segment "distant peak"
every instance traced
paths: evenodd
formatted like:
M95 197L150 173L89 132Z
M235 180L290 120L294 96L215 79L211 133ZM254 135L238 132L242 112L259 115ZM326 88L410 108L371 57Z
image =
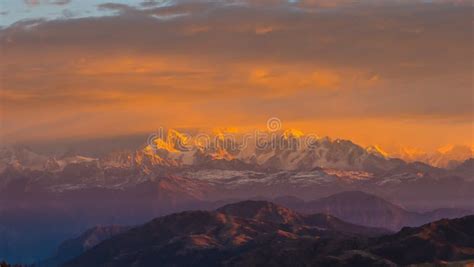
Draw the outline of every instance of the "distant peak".
M177 130L173 129L169 129L167 134L168 138L172 137L176 137L182 139L187 139L187 136L183 133L182 133Z
M283 135L285 139L294 138L299 138L305 135L303 134L305 133L297 129L292 128L285 130L283 133Z
M366 150L368 153L373 155L385 158L388 158L389 156L389 154L383 150L378 146L377 145L374 145L367 147Z
M183 150L187 146L191 139L184 133L182 133L174 129L168 129L165 136L163 133L162 136L158 136L152 139L152 143L149 144L145 149L146 152L150 152L155 149L168 151L169 152L178 152Z
M474 146L460 145L450 145L452 144L438 148L437 151L438 153L443 154L465 154L469 155L470 154L472 155L474 152Z

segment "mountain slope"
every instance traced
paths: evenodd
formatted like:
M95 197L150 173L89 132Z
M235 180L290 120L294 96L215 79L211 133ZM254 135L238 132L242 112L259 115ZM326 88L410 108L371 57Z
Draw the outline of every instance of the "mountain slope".
M231 215L233 216L262 221L268 221L276 223L291 224L301 224L305 222L303 216L289 209L275 204L270 202L264 201L257 201L249 200L245 201L226 205L222 207L217 209L216 211Z
M317 200L306 203L304 210L310 213L320 212L330 214L346 221L362 225L377 227L385 227L396 230L408 224L414 223L417 215L374 195L369 194L359 191L347 191Z
M97 226L90 229L86 231L78 237L64 241L58 248L54 256L47 260L40 263L39 262L39 266L57 266L80 255L91 248L95 246L104 240L111 238L111 237L126 231L131 228L126 226L112 225L114 226Z
M405 226L419 226L428 222L445 218L455 218L473 214L473 211L462 209L439 209L429 212L424 213L410 212L377 196L359 191L348 191L336 194L313 201L308 202L296 209L309 213L327 213L342 219L342 220L360 225L385 228L392 230L398 230Z
M469 158L471 159L468 159L462 163L454 169L452 171L457 175L464 177L468 180L474 180L474 158Z
M454 219L445 219L414 228L404 228L396 234L380 238L377 243L370 248L370 251L376 254L389 259L396 263L404 265L408 264L441 261L458 261L470 259L474 259L474 215Z
M224 213L234 216L261 221L268 221L281 224L287 224L293 226L295 230L299 227L306 226L316 227L319 229L324 229L346 234L357 234L369 236L387 234L391 232L381 228L376 228L366 227L345 222L333 216L326 214L316 214L306 215L300 214L292 210L270 202L264 201L253 201L249 200L223 206L216 211Z

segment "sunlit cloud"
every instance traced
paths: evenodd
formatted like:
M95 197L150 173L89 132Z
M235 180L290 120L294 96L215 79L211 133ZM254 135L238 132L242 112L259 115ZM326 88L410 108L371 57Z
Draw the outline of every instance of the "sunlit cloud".
M395 148L397 142L409 145L416 142L433 149L447 143L472 144L472 46L465 38L471 34L471 8L461 2L385 1L260 1L230 1L220 2L192 1L156 2L141 5L103 2L95 6L98 12L113 12L107 16L21 21L0 30L0 43L4 52L1 65L2 77L2 136L13 139L76 135L95 136L152 130L163 125L186 127L237 127L257 125L269 117L278 116L288 124L318 133L343 137L366 143L371 142ZM31 136L30 131L42 132Z

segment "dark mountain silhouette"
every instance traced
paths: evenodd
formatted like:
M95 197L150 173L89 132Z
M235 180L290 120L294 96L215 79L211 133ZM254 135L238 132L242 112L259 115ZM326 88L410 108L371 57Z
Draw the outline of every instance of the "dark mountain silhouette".
M378 236L389 233L387 230L383 229L364 227L344 222L332 216L325 214L303 215L286 208L270 202L249 200L227 205L217 209L218 214L257 221L273 223L279 226L283 230L277 233L275 237L297 235L315 235L323 237L346 237L351 235L370 236ZM55 256L48 260L41 263L40 266L55 266L68 260L84 252L103 240L111 237L129 229L129 227L111 226L93 227L77 238L71 239L64 242L59 247Z
M129 230L102 242L63 266L152 266L237 266L395 266L399 264L431 263L441 261L460 261L474 258L474 216L469 216L458 219L438 221L415 228L405 228L398 233L371 238L361 235L348 235L331 229L311 226L311 224L322 226L321 221L311 222L312 216L300 214L272 203L261 201L246 201L221 207L216 211L196 211L184 212L158 218L146 224Z
M207 266L213 266L223 261L238 250L250 245L260 238L276 234L284 238L293 238L293 234L280 229L277 224L235 217L218 212L198 211L191 211L174 214L156 219L142 226L133 229L103 242L64 266L154 266L158 263L162 266L182 265Z
M308 202L296 209L308 213L326 213L337 217L345 221L361 225L386 228L393 230L398 230L405 226L419 226L432 221L444 218L453 218L465 216L473 213L472 211L461 209L438 209L431 212L422 213L412 212L408 211L401 207L374 195L359 191L347 191L316 200Z
M201 265L212 266L229 260L237 254L247 252L259 247L290 242L306 236L312 240L316 238L331 239L344 239L351 236L380 235L389 232L382 229L376 229L350 224L328 215L302 215L291 210L266 201L245 201L234 204L226 205L214 211L197 211L185 212L162 217L105 241L76 259L66 264L66 266L128 266L132 265L143 266L153 266L157 261L162 265Z
M380 238L369 250L398 264L404 265L416 263L421 263L443 261L449 261L474 260L474 215L456 219L445 219L423 225L424 226L413 228L405 227L398 233Z
M38 266L57 266L80 255L91 248L95 246L104 240L108 239L118 234L127 231L132 227L125 226L113 225L111 226L97 226L90 229L86 231L78 237L71 239L65 241L61 243L56 252L54 256L49 259L39 263Z
M416 221L418 213L410 212L379 197L359 191L347 191L306 203L303 209L309 213L313 213L317 212L330 214L349 222L367 226L384 227L396 230L406 225L413 225Z

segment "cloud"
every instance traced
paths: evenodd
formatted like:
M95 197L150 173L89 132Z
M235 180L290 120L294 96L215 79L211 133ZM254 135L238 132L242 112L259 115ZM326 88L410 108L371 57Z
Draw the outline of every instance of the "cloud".
M50 3L56 5L64 5L68 4L73 0L53 0L55 1L51 1Z
M12 133L33 123L39 114L53 118L59 113L75 116L79 113L103 112L108 122L96 118L89 121L91 134L97 134L106 125L119 120L125 111L137 116L123 118L123 123L128 123L135 129L153 128L149 121L173 123L181 125L217 125L231 122L252 124L271 116L279 116L288 121L327 119L335 120L350 119L353 125L362 120L403 121L407 119L437 121L437 130L446 133L446 123L462 122L468 130L472 116L472 48L465 36L471 36L471 9L456 2L424 3L420 1L361 1L321 1L228 1L224 2L176 1L171 5L158 4L135 7L121 4L107 3L100 5L99 9L117 11L115 16L18 22L0 31L0 44L4 52L2 62L3 84L3 113L7 131Z
M113 3L106 3L98 5L98 8L104 10L113 10L118 12L123 16L129 16L142 17L146 16L150 17L165 16L172 16L184 14L192 14L200 12L205 12L213 8L213 7L224 6L223 4L209 2L193 1L179 1L173 5L161 5L157 7L158 3L154 5L145 4L144 8L139 8L131 6L125 4Z
M37 5L41 2L38 0L24 0L25 4L28 4L26 5L31 6Z
M24 0L24 3L29 6L32 7L37 6L41 4L61 5L65 5L69 4L72 0Z
M115 3L106 3L102 4L99 4L98 7L100 9L108 10L112 10L121 12L125 12L131 10L136 10L136 9L130 6L125 4Z
M163 2L167 2L165 1L149 0L145 1L143 1L143 2L139 4L144 7L153 7L159 5Z

